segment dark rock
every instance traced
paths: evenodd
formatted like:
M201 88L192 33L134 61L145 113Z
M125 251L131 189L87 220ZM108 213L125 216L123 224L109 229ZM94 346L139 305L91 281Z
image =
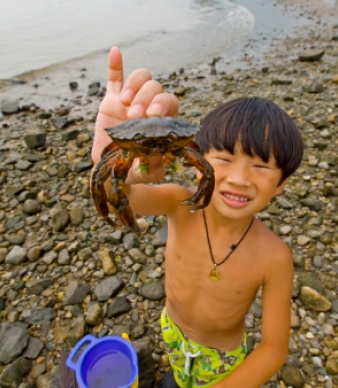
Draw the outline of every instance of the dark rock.
M92 168L93 167L93 163L91 162L77 162L74 167L74 171L79 173L80 172L88 170Z
M19 161L15 164L15 168L22 171L26 171L30 169L32 167L32 163L26 160L21 160Z
M52 213L52 221L53 229L58 232L58 231L62 231L67 225L69 221L69 214L67 210L63 209L55 209Z
M38 133L29 133L24 136L24 140L28 148L32 149L35 148L39 147L44 146L46 142L47 135L45 132L42 132Z
M44 344L40 339L30 336L29 340L28 345L25 350L21 357L23 357L31 359L35 359L38 357L44 346Z
M24 190L24 187L21 185L7 185L6 188L6 193L8 196L12 196L18 194Z
M60 129L64 129L71 125L75 123L75 119L71 119L64 117L53 117L52 120L53 125L57 128Z
M90 285L87 282L83 281L70 281L65 295L63 301L66 304L75 304L82 303L84 299L90 291L91 289Z
M152 357L152 345L148 339L141 339L133 342L132 343L136 350L138 358L138 367L139 371L138 388L148 388L153 387L154 382L155 378L155 365L154 361Z
M306 272L299 274L298 279L300 286L301 287L305 286L310 287L318 292L323 295L324 295L324 289L321 284L320 280L318 279L314 273L310 272Z
M127 233L123 238L122 240L124 249L128 250L132 248L135 248L139 246L139 240L138 236L134 233Z
M108 306L107 315L108 318L116 317L120 315L130 311L131 309L130 303L129 303L125 297L121 296L122 297L117 297L115 301Z
M291 386L295 388L301 388L305 385L305 380L303 375L301 371L297 367L290 365L285 365L282 369L281 373L283 382L284 382L286 386Z
M26 285L26 286L32 294L40 295L39 294L45 289L49 287L53 284L53 280L50 278L43 278L41 279L35 279L27 282Z
M280 78L276 78L278 79L272 79L271 82L272 85L291 85L293 83L292 79Z
M163 226L156 232L153 239L152 244L155 248L165 246L167 241L168 235L168 230L167 226Z
M66 132L61 135L63 140L67 141L69 140L73 140L77 138L77 137L80 133L80 131L76 129L74 129L74 130Z
M31 369L33 364L32 361L26 358L21 357L16 360L8 367L4 370L0 377L0 386L4 388L15 388L19 387L23 380L25 376Z
M46 307L48 308L35 308L28 310L23 310L21 316L22 319L26 322L31 325L42 324L49 324L51 320L53 320L56 316L56 312L51 308Z
M97 95L100 91L100 82L95 82L89 85L88 86L88 93L87 91L88 96L90 96Z
M106 279L100 283L95 287L94 292L97 297L99 301L105 301L112 296L113 296L119 292L124 286L124 282L120 278L116 276L113 276Z
M23 325L19 323L15 323L3 322L0 327L0 363L7 364L13 361L17 357L21 354L26 347L28 343L29 337L29 333L27 329Z
M77 89L78 85L79 84L75 81L69 83L69 87L72 91L73 90Z
M160 281L156 280L147 284L146 284L139 289L139 294L150 300L160 300L165 296L165 292L163 283Z

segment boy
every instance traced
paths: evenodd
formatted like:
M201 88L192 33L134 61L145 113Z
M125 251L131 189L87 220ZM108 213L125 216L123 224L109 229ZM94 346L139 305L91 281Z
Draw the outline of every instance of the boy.
M209 114L203 121L201 131L196 139L204 156L215 170L215 187L212 199L207 208L191 212L179 202L191 196L191 190L175 184L151 185L146 183L161 181L165 172L161 157L150 159L150 173L139 172L136 162L129 172L124 188L132 209L142 215L166 215L168 220L168 237L166 251L166 305L161 318L163 337L168 346L168 353L176 383L181 387L249 388L259 387L281 368L287 355L290 323L290 301L293 278L293 269L291 253L287 246L253 215L267 206L272 197L283 190L288 176L294 172L301 162L303 146L300 134L290 117L273 103L263 99L244 98L229 102ZM107 94L101 104L97 122L92 156L95 163L99 162L101 149L111 141L103 129L131 118L145 116L177 116L178 102L174 96L163 93L161 85L154 81L146 70L138 70L132 73L123 86L122 57L118 48L113 48L109 55ZM245 317L260 286L263 294L261 343L246 358L245 333ZM107 193L110 185L109 179L106 184Z

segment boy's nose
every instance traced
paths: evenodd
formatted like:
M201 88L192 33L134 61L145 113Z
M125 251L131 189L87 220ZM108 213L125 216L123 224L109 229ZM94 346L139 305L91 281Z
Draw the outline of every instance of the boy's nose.
M232 168L227 177L227 181L232 184L238 186L248 186L250 183L250 175L246 168L242 167L238 167L236 168Z

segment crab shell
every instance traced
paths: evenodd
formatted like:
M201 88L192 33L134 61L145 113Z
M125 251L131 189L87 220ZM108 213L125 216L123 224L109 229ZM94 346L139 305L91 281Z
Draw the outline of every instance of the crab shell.
M111 128L105 129L113 141L103 150L101 160L94 169L91 182L91 190L95 205L99 213L114 227L121 227L121 224L139 232L134 215L129 206L129 202L122 190L123 183L126 178L135 158L140 158L140 163L147 163L148 157L163 155L167 163L176 157L183 157L187 164L194 166L201 172L202 176L197 190L192 197L182 201L182 204L192 206L192 210L199 209L207 206L211 199L214 187L214 171L212 167L202 156L197 145L192 141L200 128L184 121L169 117L151 117L134 119L123 123ZM113 212L120 223L119 225L109 217L109 211L107 203L111 205ZM108 195L105 190L104 183L110 176L112 185Z

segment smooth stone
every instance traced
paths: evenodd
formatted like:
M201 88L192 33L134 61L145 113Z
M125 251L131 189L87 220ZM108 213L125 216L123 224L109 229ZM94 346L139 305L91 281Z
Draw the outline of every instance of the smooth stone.
M24 136L24 140L28 148L32 149L44 146L46 143L47 135L45 132L42 132L38 133L29 133Z
M104 280L95 287L94 292L100 302L105 301L116 294L124 287L124 283L123 280L116 276L112 276Z
M121 296L116 298L114 302L109 305L107 311L107 317L110 318L114 318L131 310L131 306L130 304L125 297Z
M26 347L28 343L29 339L29 333L27 329L19 323L15 323L3 322L0 327L0 362L3 364L8 364L17 358L23 351Z
M332 305L330 301L322 295L320 294L315 290L309 287L305 286L304 285L301 289L301 299L304 304L309 307L316 311L327 311L331 309Z
M325 53L325 50L319 50L314 49L312 50L305 50L297 55L300 61L317 61L321 59Z
M82 303L87 295L91 291L91 287L87 282L83 281L78 281L72 280L74 281L69 282L63 301L64 304L75 304Z

